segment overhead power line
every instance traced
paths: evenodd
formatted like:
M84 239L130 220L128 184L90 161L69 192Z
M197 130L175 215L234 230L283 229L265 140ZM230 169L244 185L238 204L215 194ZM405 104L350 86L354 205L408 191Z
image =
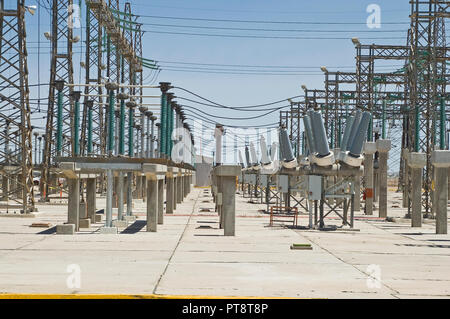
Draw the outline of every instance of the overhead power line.
M183 35L194 36L213 37L234 38L242 38L263 39L300 40L349 40L349 37L314 37L292 36L271 36L249 35L242 35L220 34L198 33L181 32L161 31L149 30L144 31L147 32L161 34ZM395 40L404 39L404 37L359 37L360 40Z
M219 19L203 18L181 17L165 16L143 15L134 15L142 18L151 18L158 19L177 20L200 21L215 22L219 22L242 23L248 23L271 24L288 24L311 25L366 25L366 22L330 22L308 21L280 21L258 20L248 20L226 19ZM383 22L383 24L388 25L405 25L409 26L411 22Z

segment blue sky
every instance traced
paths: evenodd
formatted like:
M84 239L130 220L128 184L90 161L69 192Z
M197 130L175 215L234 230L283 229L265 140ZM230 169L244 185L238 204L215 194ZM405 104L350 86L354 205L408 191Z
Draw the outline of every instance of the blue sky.
M406 31L408 27L410 6L407 0L395 1L373 1L350 0L340 1L322 0L318 1L292 0L275 1L271 0L222 0L210 1L202 0L180 1L156 0L131 0L133 13L149 16L233 20L250 20L280 22L323 23L318 24L256 23L215 22L144 17L140 18L146 33L144 37L144 58L159 60L162 69L156 81L167 81L224 105L232 106L255 105L284 99L302 94L301 85L306 84L308 88L322 89L324 78L320 71L320 66L327 66L329 70L355 71L355 49L350 40L354 35L365 39L361 43L406 44ZM50 30L49 14L41 6L41 17L40 34L38 34L38 14L32 17L28 15L27 22L30 59L30 83L37 83L37 65L40 64L40 82L49 82L49 46L42 33ZM261 70L261 68L248 68L228 66L182 65L171 62L235 65L278 66L263 70L295 71L296 75L280 75L213 74L204 69L233 69L229 73L243 73L247 70ZM310 37L318 39L266 39L214 37L153 33L157 31L212 34L279 36ZM370 3L381 6L381 29L371 30L365 24L368 14L365 10ZM279 121L279 113L275 112L261 119L244 121L223 121L224 124L247 125L262 125ZM245 117L255 115L255 113L216 109L196 105L200 110L220 116ZM264 31L204 29L204 27L261 29L306 30L311 32ZM79 43L75 47L74 61L76 83L80 77L79 63L83 44ZM184 27L161 27L153 24L180 25ZM42 55L37 56L38 36ZM41 90L41 98L48 94L46 88ZM193 98L186 93L177 92L181 96ZM26 4L37 4L36 0L28 0ZM193 68L198 72L185 72L189 68ZM46 4L48 0L40 0L40 4ZM177 68L185 71L167 70ZM393 22L406 24L388 24ZM32 90L34 96L38 90Z

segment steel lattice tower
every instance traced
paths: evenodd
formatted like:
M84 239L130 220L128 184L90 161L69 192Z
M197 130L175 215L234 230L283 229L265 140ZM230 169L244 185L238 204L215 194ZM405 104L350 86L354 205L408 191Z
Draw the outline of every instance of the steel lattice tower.
M95 155L106 154L106 135L105 114L103 104L103 88L100 86L87 86L84 91L85 95L84 103L81 130L81 154L90 156ZM101 23L101 15L99 18L94 15L90 8L91 2L86 0L86 37L85 84L101 84L103 77L103 70L107 68L103 63L103 29ZM88 102L90 99L94 104L92 115L92 140L93 146L91 152L88 152L87 137L87 126Z
M3 201L11 201L20 204L24 213L28 213L34 211L34 199L32 165L32 138L31 113L29 101L28 73L26 43L25 16L25 0L18 0L13 8L5 8L5 0L0 0L0 85L1 89L0 98L0 138L0 165L2 177Z
M427 215L432 212L432 183L433 177L431 159L431 154L436 144L436 114L439 109L439 99L445 95L446 89L446 63L448 58L445 35L445 19L448 15L447 11L449 7L448 1L438 1L434 0L426 1L411 0L411 27L409 37L410 52L409 69L409 98L410 102L409 116L408 147L411 152L424 152L427 156L427 161L423 177L423 204L424 210Z
M51 50L50 80L46 128L43 161L42 181L41 186L46 198L49 194L49 187L51 183L50 176L50 168L55 164L54 160L56 156L71 156L73 153L73 146L69 138L65 139L62 146L63 154L58 154L55 146L57 121L57 81L63 81L67 84L73 84L73 65L72 61L73 33L73 29L69 26L68 21L72 14L72 9L73 1L69 0L61 1L53 0L51 12L52 13ZM73 136L72 132L73 126L73 104L70 95L73 90L72 87L64 86L62 91L63 95L63 126L62 130L63 136ZM68 154L64 154L64 150L69 150Z

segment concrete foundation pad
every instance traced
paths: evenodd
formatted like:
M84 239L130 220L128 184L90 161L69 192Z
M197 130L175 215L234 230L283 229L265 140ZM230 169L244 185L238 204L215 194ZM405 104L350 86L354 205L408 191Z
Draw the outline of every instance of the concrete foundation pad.
M62 225L57 225L56 229L56 233L60 235L74 235L75 233L75 225L73 224L64 224Z
M114 220L113 223L113 227L121 228L125 228L128 227L128 222L125 220Z
M96 214L95 217L95 222L98 223L102 222L102 215L100 214Z
M79 223L79 227L82 228L90 228L91 224L91 220L89 219L80 219Z
M118 228L116 227L104 227L100 228L100 234L118 234Z

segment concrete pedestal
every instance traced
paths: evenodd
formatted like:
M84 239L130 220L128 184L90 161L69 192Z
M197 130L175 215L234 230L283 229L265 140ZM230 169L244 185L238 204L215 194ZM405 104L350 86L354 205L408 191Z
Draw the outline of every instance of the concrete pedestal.
M132 216L132 208L133 194L132 190L133 182L133 173L129 172L127 174L127 186L126 184L127 192L127 210L126 212L127 216Z
M174 201L175 203L174 196L174 182L173 173L169 167L168 175L167 173L166 178L167 182L166 189L166 214L173 214L174 212Z
M120 177L116 176L114 178L114 184L113 201L113 208L118 208L118 204L119 190L119 178Z
M9 186L9 180L6 176L2 176L2 195L1 200L3 201L7 201L8 199L8 194L10 190Z
M74 235L75 233L75 225L73 224L65 224L63 225L57 225L56 228L56 234L61 235Z
M79 231L79 217L80 195L80 183L78 178L74 178L72 179L68 179L68 194L69 192L68 201L68 224L73 224L75 228L75 232Z
M409 197L408 199L409 193L409 182L408 184L409 169L407 161L409 156L409 150L407 149L403 149L403 153L404 169L403 181L402 190L402 207L404 208L408 208L409 204Z
M373 155L376 151L376 143L372 142L366 142L364 148L364 162L365 196L365 215L373 215L374 180L373 169Z
M159 209L158 200L158 181L156 177L149 177L147 180L147 229L146 227L147 232L157 232L158 214L158 207Z
M355 177L354 187L355 191L354 202L354 210L359 212L361 208L361 176L356 176L358 177Z
M379 154L379 161L378 159L379 165L378 173L379 203L379 218L387 218L387 182L388 160L388 153L391 148L391 140L383 140L381 139L376 142L377 143L377 147Z
M178 178L174 175L176 174L174 172L173 185L173 210L175 211L177 207L177 201L178 197L177 192L178 192L177 181Z
M95 223L96 222L95 218L96 208L96 179L94 178L90 178L86 180L86 202L87 208L86 206L87 212L87 217L91 219L91 223Z
M181 173L179 173L176 181L177 193L177 204L181 204L183 199L183 186L182 188L183 182Z
M137 199L141 199L143 198L142 193L142 178L139 176L137 176L136 179L136 183L135 196L133 196Z
M409 153L408 164L411 176L411 199L412 203L411 208L411 227L422 227L422 171L426 164L426 154L422 153Z
M450 151L440 150L442 151L434 151L432 154L432 163L435 169L436 174L435 187L435 199L434 206L435 204L436 222L436 234L448 234L448 211L447 213L448 205L448 170L450 167Z
M158 182L158 219L157 221L158 225L163 225L164 215L164 179L159 179Z
M112 219L113 199L113 189L114 185L113 173L111 169L107 169L107 187L106 192L107 190L105 217L106 215L105 223L105 227L112 227Z
M143 167L144 175L146 176L147 186L147 228L147 232L156 232L159 218L162 219L161 214L163 214L163 204L164 182L165 175L167 174L167 167L161 165L153 164L144 164Z
M236 178L241 172L241 166L222 165L214 168L214 174L218 177L220 177L222 186L221 192L222 196L222 210L224 230L224 236L235 236L235 207L236 185Z
M123 218L124 208L124 174L121 172L119 172L118 181L118 186L117 190L118 194L118 219L120 222Z

